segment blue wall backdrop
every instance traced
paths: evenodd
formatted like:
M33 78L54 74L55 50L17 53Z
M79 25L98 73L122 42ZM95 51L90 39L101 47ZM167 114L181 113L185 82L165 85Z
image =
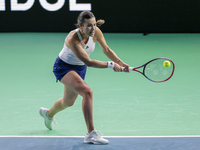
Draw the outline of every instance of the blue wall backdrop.
M94 13L97 19L105 19L106 24L101 27L104 32L133 33L182 33L180 32L191 33L200 32L200 0L100 0L96 1L92 0L0 0L0 32L68 32L76 27L74 25L76 22L77 16L83 9L90 10Z

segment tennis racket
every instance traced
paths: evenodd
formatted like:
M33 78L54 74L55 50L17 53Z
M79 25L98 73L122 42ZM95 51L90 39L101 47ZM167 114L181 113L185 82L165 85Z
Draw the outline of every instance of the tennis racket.
M129 70L132 71L136 71L140 73L149 80L153 82L163 82L168 80L172 77L174 72L175 66L174 62L170 59L169 58L159 57L161 58L157 58L153 59L142 65L137 67L129 67ZM168 66L164 65L164 61L165 63L167 60ZM140 69L141 69L141 71L137 70Z

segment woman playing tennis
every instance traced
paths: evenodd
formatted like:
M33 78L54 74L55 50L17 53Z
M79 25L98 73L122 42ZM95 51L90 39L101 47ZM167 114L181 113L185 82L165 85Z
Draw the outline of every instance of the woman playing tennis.
M102 68L112 68L116 72L129 72L129 66L122 61L116 54L113 50L110 49L106 42L102 32L97 26L102 25L105 21L101 20L96 21L95 17L92 12L84 11L79 14L76 25L77 29L71 31L67 36L65 40L64 46L54 64L53 71L55 75L57 80L64 84L64 96L56 101L55 103L49 110L45 108L41 107L40 111L40 115L44 118L46 127L51 130L53 129L54 115L64 109L73 105L78 95L81 95L83 99L82 102L82 109L86 124L88 132L85 137L84 143L103 144L107 144L108 140L105 139L99 135L97 131L94 127L93 120L93 92L89 86L84 80L85 75L87 67ZM98 42L102 49L104 53L111 61L106 62L90 59L89 54L94 51L96 41ZM123 70L122 67L126 67Z

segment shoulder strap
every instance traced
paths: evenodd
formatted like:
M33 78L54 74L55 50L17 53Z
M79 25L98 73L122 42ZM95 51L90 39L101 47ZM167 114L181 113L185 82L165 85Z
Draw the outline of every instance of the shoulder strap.
M81 35L79 31L79 29L76 29L77 34L81 42L83 47L85 46L85 45L82 39Z

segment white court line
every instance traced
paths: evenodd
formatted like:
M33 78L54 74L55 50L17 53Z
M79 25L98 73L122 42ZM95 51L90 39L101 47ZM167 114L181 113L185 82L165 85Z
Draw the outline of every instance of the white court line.
M200 137L200 135L182 135L177 136L104 136L102 137L111 138L175 138L190 137ZM21 138L27 138L25 137L32 138L83 138L86 136L0 136L0 138L8 137Z

